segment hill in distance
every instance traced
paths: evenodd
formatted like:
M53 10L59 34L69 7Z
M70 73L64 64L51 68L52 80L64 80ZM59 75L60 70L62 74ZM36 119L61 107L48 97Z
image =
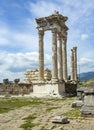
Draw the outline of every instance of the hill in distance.
M92 79L94 80L94 72L86 72L84 73L80 73L78 76L80 82L85 81Z

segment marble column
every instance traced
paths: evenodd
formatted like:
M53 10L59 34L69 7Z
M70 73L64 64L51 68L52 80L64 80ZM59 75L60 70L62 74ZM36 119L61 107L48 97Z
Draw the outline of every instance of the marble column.
M62 65L63 69L63 77L64 81L67 81L67 48L66 50L67 46L66 47L67 38L65 37L63 37L62 42L63 47L62 48L63 50L62 51L63 55L62 53L63 57L63 67Z
M52 31L52 80L53 82L58 80L58 76L57 65L57 31L58 30L54 29Z
M74 80L77 81L77 47L73 47L73 51L74 59Z
M57 38L57 52L58 66L58 77L59 81L62 81L63 80L62 69L62 44L61 33L58 33Z
M74 80L74 60L73 49L71 49L70 62L71 62L70 67L70 79L73 80Z
M44 31L40 30L38 31L39 41L39 80L42 81L44 80L44 44L43 40L44 36Z

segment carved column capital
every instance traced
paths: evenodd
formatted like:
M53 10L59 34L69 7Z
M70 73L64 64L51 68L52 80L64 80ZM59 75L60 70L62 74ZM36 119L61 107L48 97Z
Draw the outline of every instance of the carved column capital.
M38 30L38 35L42 35L43 36L44 35L44 31L42 30Z
M53 34L54 33L57 33L57 29L55 28L51 30Z

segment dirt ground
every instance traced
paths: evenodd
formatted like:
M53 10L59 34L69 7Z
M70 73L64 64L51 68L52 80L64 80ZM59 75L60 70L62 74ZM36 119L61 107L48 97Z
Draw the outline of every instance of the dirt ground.
M36 116L36 117L33 121L36 125L32 128L26 129L29 130L94 130L94 118L92 117L76 117L67 119L71 122L68 124L56 124L51 122L51 119L56 116L63 115L63 113L65 113L72 110L74 108L71 108L71 104L75 99L75 98L71 100L63 100L65 101L59 100L54 100L44 99L40 99L41 101L43 100L43 102L48 102L44 104L44 103L37 106L26 106L18 109L12 110L7 113L4 113L0 114L0 130L23 130L25 129L19 127L25 122L25 121L22 119L29 116L30 115L35 114ZM54 106L54 110L53 108Z

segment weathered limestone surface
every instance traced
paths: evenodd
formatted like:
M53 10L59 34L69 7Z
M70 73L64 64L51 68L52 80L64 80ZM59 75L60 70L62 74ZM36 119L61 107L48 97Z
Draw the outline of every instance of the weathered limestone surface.
M67 80L67 52L66 48L67 34L68 27L65 25L65 21L66 22L68 18L58 13L60 12L56 11L53 14L47 17L44 17L36 19L37 27L39 34L39 79L40 81L44 80L44 54L43 45L44 47L43 40L43 33L40 33L48 30L51 30L52 32L52 81L53 83L58 81L58 78L60 82L61 81L63 80L63 77L66 82ZM63 50L63 57L64 63L62 60L62 41L64 41ZM66 38L62 40L61 38L65 37ZM62 65L63 62L63 68L61 67ZM63 75L62 72L62 68L63 70ZM58 39L58 44L57 42ZM58 49L57 47L58 45Z
M39 37L39 79L40 81L44 80L44 45L43 41L44 31L40 30L38 31Z
M67 49L66 45L67 47L66 42L67 40L64 36L63 39L63 43L62 41L63 45L63 78L66 82L67 80L67 52L66 47Z
M55 117L51 120L53 122L51 123L56 123L65 124L69 123L68 118L67 117L57 116Z
M57 47L57 52L58 66L58 78L61 82L63 79L63 77L62 72L63 74L62 67L62 44L61 33L59 33L57 39L58 40Z
M31 87L33 87L31 83L20 83L20 79L15 79L14 82L9 82L9 80L8 79L4 79L2 84L1 82L0 85L0 95L16 95L23 94L21 95L26 94L30 94L33 90L33 88Z
M34 84L33 87L33 91L32 95L35 96L40 97L49 96L56 97L60 97L65 96L65 84L63 83L51 83L47 82L49 83L44 83Z
M28 70L24 73L25 77L24 81L27 83L31 83L30 82L34 83L38 83L39 79L39 73L38 69L34 69L36 70ZM44 71L44 80L46 81L50 81L51 79L51 71L47 68L45 68Z
M71 60L70 71L70 76L71 80L74 80L74 58L73 53L73 49L71 49L71 57L70 55Z
M74 80L77 81L77 47L73 47L73 51L74 61Z
M57 81L58 72L57 69L57 31L58 30L54 29L52 31L52 81Z
M78 78L77 80L77 47L73 47L73 49L71 49L71 57L70 55L71 61L70 74L71 81L73 81L77 82Z

